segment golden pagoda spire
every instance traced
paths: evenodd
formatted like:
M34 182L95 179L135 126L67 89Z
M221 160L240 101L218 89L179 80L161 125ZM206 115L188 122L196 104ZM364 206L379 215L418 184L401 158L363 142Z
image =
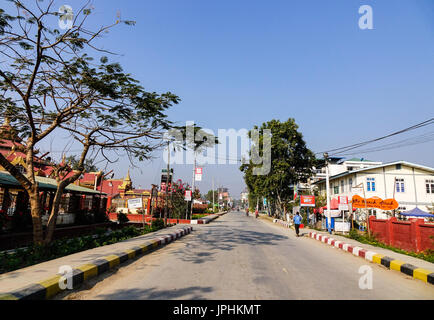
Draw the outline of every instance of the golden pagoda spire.
M126 181L131 181L129 168L127 174L127 175L125 179L123 180Z
M124 179L122 185L121 184L118 188L118 190L124 193L132 188L132 183L131 181L129 169L128 170L127 175Z

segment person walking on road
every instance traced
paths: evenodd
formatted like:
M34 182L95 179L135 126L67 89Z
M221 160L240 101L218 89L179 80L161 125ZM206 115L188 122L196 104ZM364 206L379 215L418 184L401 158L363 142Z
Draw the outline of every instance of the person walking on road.
M300 217L299 212L297 212L293 219L296 233L296 236L299 237L299 230L301 222L301 215Z

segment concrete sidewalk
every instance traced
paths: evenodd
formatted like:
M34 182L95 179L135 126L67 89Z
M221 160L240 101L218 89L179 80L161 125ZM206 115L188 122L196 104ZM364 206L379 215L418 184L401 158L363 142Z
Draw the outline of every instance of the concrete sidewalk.
M314 233L320 235L324 237L331 238L335 240L348 245L355 248L360 248L368 252L372 252L382 256L391 258L391 259L403 262L403 264L411 265L421 269L424 269L434 273L434 264L425 260L421 259L411 256L403 254L384 248L362 243L357 241L353 239L348 238L338 234L334 234L330 235L328 232L315 230L308 227L304 227L306 228L300 229L300 235L306 237L310 237L309 234ZM281 223L274 223L268 219L261 219L264 223L268 223L280 226L280 227L294 229L292 225L291 227L287 222L281 221ZM333 246L327 246L331 249L339 250L340 249ZM327 242L324 244L327 245Z
M151 249L172 241L184 235L188 234L192 230L191 226L176 225L168 228L113 244L95 248L59 258L0 275L0 296L9 294L21 288L46 281L47 279L58 275L60 266L69 266L73 269L81 269L85 274L80 276L86 278L86 272L90 270L85 270L81 267L91 265L96 261L101 260L107 261L110 268L115 264L118 264L141 253L152 250ZM101 268L98 268L97 274L101 272ZM91 273L95 273L94 269Z
M379 254L393 258L399 260L404 261L407 263L412 264L418 267L434 271L434 264L422 259L399 253L388 249L375 246L359 242L353 239L342 236L338 234L334 234L330 235L329 233L315 230L315 229L306 228L301 230L303 230L303 234L308 236L310 232L314 232L318 234L324 235L334 239L351 245L355 247L361 247L368 251L373 251Z

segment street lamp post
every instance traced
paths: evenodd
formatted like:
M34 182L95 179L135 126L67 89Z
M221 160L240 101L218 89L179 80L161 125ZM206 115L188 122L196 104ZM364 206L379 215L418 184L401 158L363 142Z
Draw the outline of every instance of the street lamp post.
M329 177L328 158L328 153L323 153L324 157L326 166L326 188L327 206L327 212L328 230L331 235L331 225L330 198L329 181Z
M194 154L194 161L193 172L192 189L192 195L191 206L190 219L191 219L193 214L194 198L195 187L196 169L196 152L197 151L193 150Z

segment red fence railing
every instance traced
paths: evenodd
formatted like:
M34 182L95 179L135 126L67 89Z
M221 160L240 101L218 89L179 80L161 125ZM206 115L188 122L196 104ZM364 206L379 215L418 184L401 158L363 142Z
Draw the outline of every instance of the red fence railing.
M378 240L385 244L408 251L415 252L420 252L430 250L434 250L434 224L425 223L423 219L410 219L410 221L399 221L394 217L387 220L381 219L376 219L373 215L369 219L371 232Z

